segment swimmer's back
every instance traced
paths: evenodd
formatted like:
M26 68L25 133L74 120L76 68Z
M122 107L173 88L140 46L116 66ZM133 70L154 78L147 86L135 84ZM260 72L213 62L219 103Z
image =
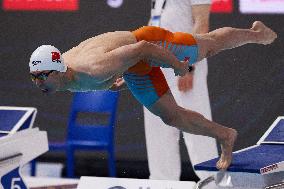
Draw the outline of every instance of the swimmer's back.
M136 38L132 32L124 31L118 31L116 32L110 32L99 35L88 39L82 42L77 46L76 46L64 53L62 55L65 61L68 65L68 66L72 68L78 72L88 73L89 71L90 66L89 65L94 63L107 52L113 50L122 46L132 44L137 42ZM85 61L86 56L89 61Z
M118 31L114 32L110 32L99 35L88 39L80 43L77 47L86 50L94 48L104 48L106 51L110 51L119 47L130 44L136 43L137 41L135 37L132 32L126 31Z

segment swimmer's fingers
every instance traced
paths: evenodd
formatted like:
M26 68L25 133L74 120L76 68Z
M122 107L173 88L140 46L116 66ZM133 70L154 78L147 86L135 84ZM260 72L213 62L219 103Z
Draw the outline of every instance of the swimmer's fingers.
M125 85L125 80L121 77L122 78L118 78L114 84L115 85L117 86L115 87L119 87L123 85L124 83Z
M122 78L118 78L109 89L115 91L119 91L121 89L121 85L122 87L125 83L125 80L121 77Z

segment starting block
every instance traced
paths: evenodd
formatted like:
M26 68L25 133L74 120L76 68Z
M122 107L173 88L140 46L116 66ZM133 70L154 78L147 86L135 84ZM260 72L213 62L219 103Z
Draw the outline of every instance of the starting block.
M45 131L41 131L37 128L32 128L37 112L36 108L18 107L12 107L0 106L0 182L0 189L27 189L27 188L21 176L20 170L22 166L26 164L40 155L48 151L48 145L47 134Z
M270 127L255 145L233 153L233 157L231 165L226 172L218 172L216 166L217 158L198 164L194 166L196 170L213 171L217 172L217 174L203 181L199 182L197 188L208 188L212 189L216 188L253 189L267 188L271 189L273 188L277 189L284 188L284 120L284 116L277 118ZM215 179L215 183L211 185L212 183Z

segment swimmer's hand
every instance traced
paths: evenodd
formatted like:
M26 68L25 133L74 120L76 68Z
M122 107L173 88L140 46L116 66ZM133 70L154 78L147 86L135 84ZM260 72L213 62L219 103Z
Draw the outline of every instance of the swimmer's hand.
M180 62L179 66L174 68L175 77L176 76L183 76L187 73L189 72L189 65L188 67L189 63L188 60L186 61L180 61Z
M111 90L119 90L121 86L125 84L125 79L124 81L123 77L119 77L121 78L116 79L116 81L115 81L110 89Z
M125 83L125 79L124 81L123 77L121 77L117 79L114 84L116 87L120 87L121 86Z

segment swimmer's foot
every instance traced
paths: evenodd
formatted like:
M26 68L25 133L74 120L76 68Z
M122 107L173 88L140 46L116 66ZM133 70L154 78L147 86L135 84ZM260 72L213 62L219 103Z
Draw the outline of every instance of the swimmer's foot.
M229 128L228 127L228 132L227 130L224 138L219 140L219 141L221 145L221 149L222 151L221 156L219 160L216 164L216 167L220 170L225 170L230 166L232 159L232 153L234 144L237 137L237 131L233 129Z
M261 22L259 21L255 21L253 24L251 29L257 32L256 41L257 43L265 45L270 44L277 38L277 34L272 30L266 26Z

